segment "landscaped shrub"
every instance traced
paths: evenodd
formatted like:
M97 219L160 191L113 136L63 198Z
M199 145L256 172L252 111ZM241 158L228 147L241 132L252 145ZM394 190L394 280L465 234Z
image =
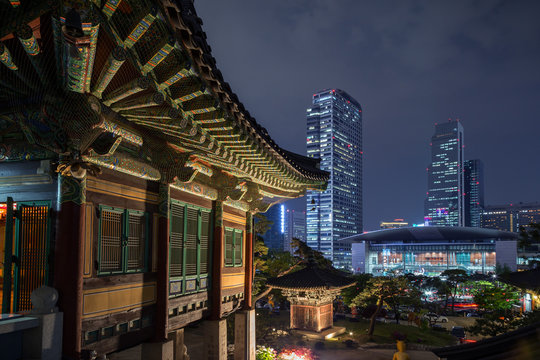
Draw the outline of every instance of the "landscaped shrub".
M275 360L277 355L277 351L272 348L258 345L257 347L256 354L256 360Z
M353 340L349 339L347 340L345 340L344 343L345 344L347 348L351 348L355 347L355 342Z
M277 360L315 360L315 358L311 350L306 348L290 348L288 349L283 349L281 353L278 355Z
M401 332L396 330L392 334L392 338L395 340L399 340L403 341L406 340L407 336L406 334L402 333Z

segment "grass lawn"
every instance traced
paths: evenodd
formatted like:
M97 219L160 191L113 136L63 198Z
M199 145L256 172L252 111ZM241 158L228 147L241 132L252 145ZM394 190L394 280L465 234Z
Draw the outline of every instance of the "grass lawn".
M395 340L392 335L396 331L406 335L406 342L420 344L435 346L446 346L456 344L456 338L445 332L434 331L430 329L422 329L415 326L411 326L392 323L384 323L376 322L373 341L368 340L366 333L369 326L369 321L361 319L357 322L351 322L347 320L341 320L334 322L334 326L345 327L347 332L335 339L324 340L326 349L346 349L344 342L349 339L361 344L369 342L374 342L380 344L395 344ZM275 314L270 314L265 310L258 310L256 322L258 343L281 347L287 344L294 345L301 341L312 348L318 340L306 340L294 335L289 334L289 313L282 311L279 315ZM286 332L286 336L279 336L280 329Z
M418 327L391 323L383 323L377 322L375 326L373 342L378 343L396 343L392 335L396 331L406 336L406 342L437 346L443 346L454 345L456 342L456 338L449 334L444 332L434 331L430 329L422 329ZM348 332L353 332L352 338L356 341L363 343L369 342L366 332L369 326L369 320L362 320L358 322L351 322L347 320L340 320L335 322L333 326L341 326L346 328Z

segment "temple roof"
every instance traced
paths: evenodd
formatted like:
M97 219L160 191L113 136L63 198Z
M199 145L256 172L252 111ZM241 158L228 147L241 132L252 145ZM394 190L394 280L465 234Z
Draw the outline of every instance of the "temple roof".
M523 271L508 273L504 273L499 276L499 280L506 283L513 285L522 289L540 291L540 269L534 269L532 270Z
M343 276L336 270L332 270L322 269L316 266L309 266L304 269L275 278L272 278L267 281L267 286L278 289L287 290L297 290L301 291L320 290L336 290L345 288L354 285L355 281L353 279Z
M3 115L0 131L12 133L6 138L3 161L37 160L55 153L119 171L136 174L148 179L171 183L177 180L184 183L194 179L190 167L198 171L198 179L209 184L213 183L200 175L221 172L236 178L237 183L228 186L248 188L253 184L261 190L259 195L249 197L255 201L275 202L279 198L293 198L303 195L307 189L324 189L330 173L318 169L317 161L283 150L246 109L218 69L192 0L149 0L53 1L27 0L18 2L0 2L0 18L10 20L0 23L0 107Z
M540 358L540 346L538 346L540 339L540 323L525 327L497 336L479 341L475 343L471 343L434 349L432 350L440 359L455 360L476 360L531 359L536 359Z

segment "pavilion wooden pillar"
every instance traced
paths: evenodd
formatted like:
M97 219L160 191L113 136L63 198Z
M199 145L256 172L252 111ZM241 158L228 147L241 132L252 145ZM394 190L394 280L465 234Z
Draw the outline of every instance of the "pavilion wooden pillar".
M68 176L58 175L59 185L59 208L55 254L54 285L59 294L59 307L64 314L63 337L63 356L73 359L79 359L81 355L82 339L83 267L83 253L86 193L86 178L79 180Z
M223 201L219 200L213 201L213 211L214 217L213 221L214 227L214 234L212 248L212 277L211 290L212 296L211 313L210 320L220 320L222 315L221 308L222 298L221 294L222 282L222 266L224 255L224 242L223 219Z
M226 319L222 319L222 270L224 254L223 208L223 202L220 196L218 200L214 201L212 206L214 216L213 220L214 228L212 250L212 269L211 292L211 310L209 320L205 321L205 336L206 358L209 360L227 360L227 328Z
M249 210L246 214L246 232L244 260L245 267L244 296L243 310L235 313L235 349L234 360L255 360L256 355L255 348L256 343L255 336L255 310L252 305L253 262L253 218L252 214Z
M161 183L159 190L159 204L158 233L158 239L153 239L158 241L157 252L158 263L157 270L157 300L155 342L165 342L168 337L168 323L169 291L169 223L170 201L170 185Z
M243 310L251 310L253 306L252 305L252 296L253 274L254 270L253 269L253 240L254 242L253 233L253 215L249 210L246 214L246 229L245 252L245 280L244 303Z

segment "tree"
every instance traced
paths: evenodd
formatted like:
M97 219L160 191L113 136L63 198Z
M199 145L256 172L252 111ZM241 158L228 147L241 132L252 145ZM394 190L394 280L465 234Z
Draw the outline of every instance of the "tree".
M425 290L436 292L439 297L444 297L445 301L445 309L448 305L448 299L451 294L451 289L448 282L443 280L439 277L427 277L422 283L422 289Z
M441 277L446 277L448 286L449 286L450 294L452 301L452 313L454 313L455 298L456 298L459 287L459 285L465 282L468 277L466 271L459 269L452 269L450 270L446 270L441 273Z
M341 291L341 295L343 299L343 301L346 305L350 306L352 301L365 287L367 283L373 276L368 273L359 274L353 275L353 278L356 282L355 286L353 286L346 288Z
M374 330L376 318L385 304L390 307L395 308L406 298L418 297L419 302L419 293L413 292L407 279L403 277L394 278L388 277L374 277L367 281L365 288L352 300L352 304L358 306L371 304L375 302L377 307L370 320L370 324L368 330L368 336L372 338Z
M256 291L254 291L254 302L255 302L265 297L270 293L272 289L266 286L266 280L273 277L281 277L295 270L302 268L309 261L315 262L320 268L333 269L331 261L325 258L321 252L312 249L299 239L293 237L292 245L296 250L293 257L289 252L268 252L267 247L265 255L263 251L257 260L258 268L256 268ZM266 247L260 244L255 246Z
M532 325L537 325L540 321L540 310L537 309L522 315L510 312L509 311L506 315L501 313L501 311L496 311L476 320L475 324L466 329L473 334L477 334L487 336L495 336L503 334L521 327Z
M501 285L501 287L497 287L492 284L474 291L474 300L480 309L505 313L510 310L513 306L519 302L519 293L509 286Z
M531 223L526 229L523 225L519 227L519 247L524 248L534 245L540 244L540 223Z

